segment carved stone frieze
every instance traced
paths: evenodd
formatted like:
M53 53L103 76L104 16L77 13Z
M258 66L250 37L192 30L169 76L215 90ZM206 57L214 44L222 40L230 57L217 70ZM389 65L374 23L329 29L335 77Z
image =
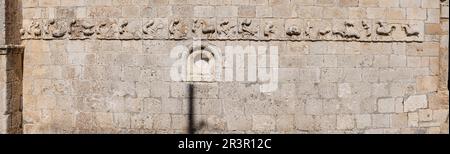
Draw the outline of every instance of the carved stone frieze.
M21 29L22 39L89 39L112 40L150 39L159 40L171 39L176 40L197 38L215 40L279 40L302 41L318 41L322 40L327 41L337 40L346 41L393 41L420 42L424 40L424 23L420 21L381 21L359 20L333 20L279 19L233 18L165 18L147 18L145 19L104 19L95 21L84 19L59 19L37 20L28 20L24 21L24 27Z

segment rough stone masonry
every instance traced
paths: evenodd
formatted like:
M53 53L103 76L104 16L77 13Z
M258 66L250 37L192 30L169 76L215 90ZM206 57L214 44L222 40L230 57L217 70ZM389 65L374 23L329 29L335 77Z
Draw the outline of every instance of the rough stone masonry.
M0 133L188 133L193 124L196 133L342 133L429 134L449 133L448 48L449 0L14 0L0 0L0 11ZM277 46L279 63L275 69L278 73L277 91L261 92L260 87L265 81L259 80L225 81L212 79L205 81L205 74L200 73L198 80L174 81L171 77L171 68L175 61L171 57L171 50L180 45L188 47L190 56L197 52L192 43L201 38L204 45L199 48L202 63L186 64L211 66L213 62L220 62L220 55L209 50L213 48L225 51L226 46ZM243 65L235 66L217 68L226 71L247 71L251 69ZM189 85L194 86L193 91L189 91ZM216 68L208 73L216 74Z

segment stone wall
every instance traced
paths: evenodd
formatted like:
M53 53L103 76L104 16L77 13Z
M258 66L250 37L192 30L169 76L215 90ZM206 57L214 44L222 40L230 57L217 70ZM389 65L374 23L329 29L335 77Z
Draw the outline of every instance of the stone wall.
M22 71L23 48L20 45L21 39L20 30L22 26L21 7L21 1L16 1L2 0L0 3L0 79L0 133L22 133Z
M76 0L22 0L23 27L20 31L25 48L23 78L23 133L188 133L191 119L197 133L448 133L448 2L437 0ZM275 69L271 66L258 66L258 72L267 67L278 74L277 90L268 92L260 91L266 81L261 79L236 80L224 81L214 79L201 82L174 81L171 75L172 65L177 62L170 55L173 48L178 45L191 46L201 38L205 49L219 49L219 54L212 54L212 60L225 52L225 46L278 46L278 62ZM250 68L234 65L230 67L218 67L217 71L235 70L247 72ZM258 63L265 58L258 55ZM225 59L225 65L231 59Z

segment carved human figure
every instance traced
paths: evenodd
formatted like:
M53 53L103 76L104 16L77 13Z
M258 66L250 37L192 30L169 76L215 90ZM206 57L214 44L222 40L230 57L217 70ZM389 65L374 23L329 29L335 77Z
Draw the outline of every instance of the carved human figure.
M253 27L252 22L254 21L247 19L245 19L245 20L241 22L240 27L238 33L244 36L245 37L252 37L256 36L258 32L257 27Z
M371 27L366 21L362 21L362 23L361 21L362 27L364 31L365 37L371 37L372 36Z
M275 29L274 31L275 26L272 22L268 22L265 24L264 31L264 37L270 38L271 36L275 34Z
M225 20L227 21L224 21L218 25L217 30L217 35L218 33L219 37L226 38L231 38L233 34L234 36L235 30L233 33L233 29L237 26L235 25L233 25L229 22L231 21Z

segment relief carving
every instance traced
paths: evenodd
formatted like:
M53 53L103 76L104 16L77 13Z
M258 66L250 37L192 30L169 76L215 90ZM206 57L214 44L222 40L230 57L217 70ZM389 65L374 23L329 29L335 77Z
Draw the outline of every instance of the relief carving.
M300 29L296 26L292 26L288 28L286 34L289 36L297 36L301 35L301 33Z
M406 35L406 36L410 37L413 36L419 37L420 31L417 25L405 24L407 25L403 25L402 28L404 31Z
M95 28L94 30L95 25L86 21L74 20L73 19L70 23L69 30L68 34L70 35L70 39L86 39L90 36L92 36L95 32Z
M345 36L343 37L347 38L351 38L349 39L353 38L358 39L360 38L360 33L359 35L360 31L355 27L355 24L351 22L345 22L345 25L346 29Z
M66 27L67 29L67 27L64 22L59 21L59 22L54 19L49 19L51 20L48 20L45 26L44 33L44 39L60 38L64 36L67 32Z
M240 25L238 33L245 39L246 38L253 38L257 36L259 27L255 24L251 24L253 23L253 20L249 19L245 19L239 23L241 24Z
M362 26L365 32L365 36L368 37L370 37L372 35L371 31L371 27L366 21L362 21Z
M150 38L155 38L158 32L162 30L164 27L165 26L161 23L154 20L149 20L149 21L145 23L142 29L144 35L146 35L143 37Z
M217 31L218 37L222 39L226 39L233 38L236 33L235 29L236 27L235 23L232 23L232 22L228 20L223 20L217 27Z
M171 39L183 39L187 38L189 28L187 24L182 22L181 19L172 19L174 20L170 22L169 29L169 35Z
M195 37L206 38L211 38L216 31L215 25L213 24L208 24L208 22L206 20L202 19L198 19L194 20L192 31L194 33ZM204 36L206 37L203 37Z
M423 41L423 22L411 22L399 21L395 23L391 22L381 21L374 22L365 20L361 21L351 20L335 20L331 21L292 19L286 20L266 19L262 21L258 19L237 19L229 18L217 19L217 26L216 19L195 19L195 20L175 18L169 23L167 19L161 18L155 18L142 21L138 19L128 20L119 20L105 19L94 24L88 20L62 20L50 19L44 22L37 20L28 20L24 21L24 28L20 30L23 39L59 39L63 38L72 39L88 39L93 38L110 40L119 39L127 40L132 39L188 39L193 37L205 39L236 40L236 39L249 40L261 39L262 40L341 40L364 41Z
M131 22L127 20L123 20L120 25L119 30L119 35L120 39L137 39L141 38L141 34L137 27L140 27L138 22Z
M392 25L379 21L375 24L377 24L376 32L378 35L385 36L389 36L393 33L392 32L396 30L396 26Z
M37 38L41 36L42 34L42 28L41 23L40 23L37 21L32 21L30 25L26 29L22 29L20 30L23 37L26 38Z
M116 22L115 21L111 21L107 20L108 21L103 21L99 22L99 24L96 31L97 37L97 38L102 39L117 39L117 35L118 31L119 31L117 27L118 27Z
M270 37L275 34L274 27L276 26L271 22L267 22L265 27L264 28L264 37Z

